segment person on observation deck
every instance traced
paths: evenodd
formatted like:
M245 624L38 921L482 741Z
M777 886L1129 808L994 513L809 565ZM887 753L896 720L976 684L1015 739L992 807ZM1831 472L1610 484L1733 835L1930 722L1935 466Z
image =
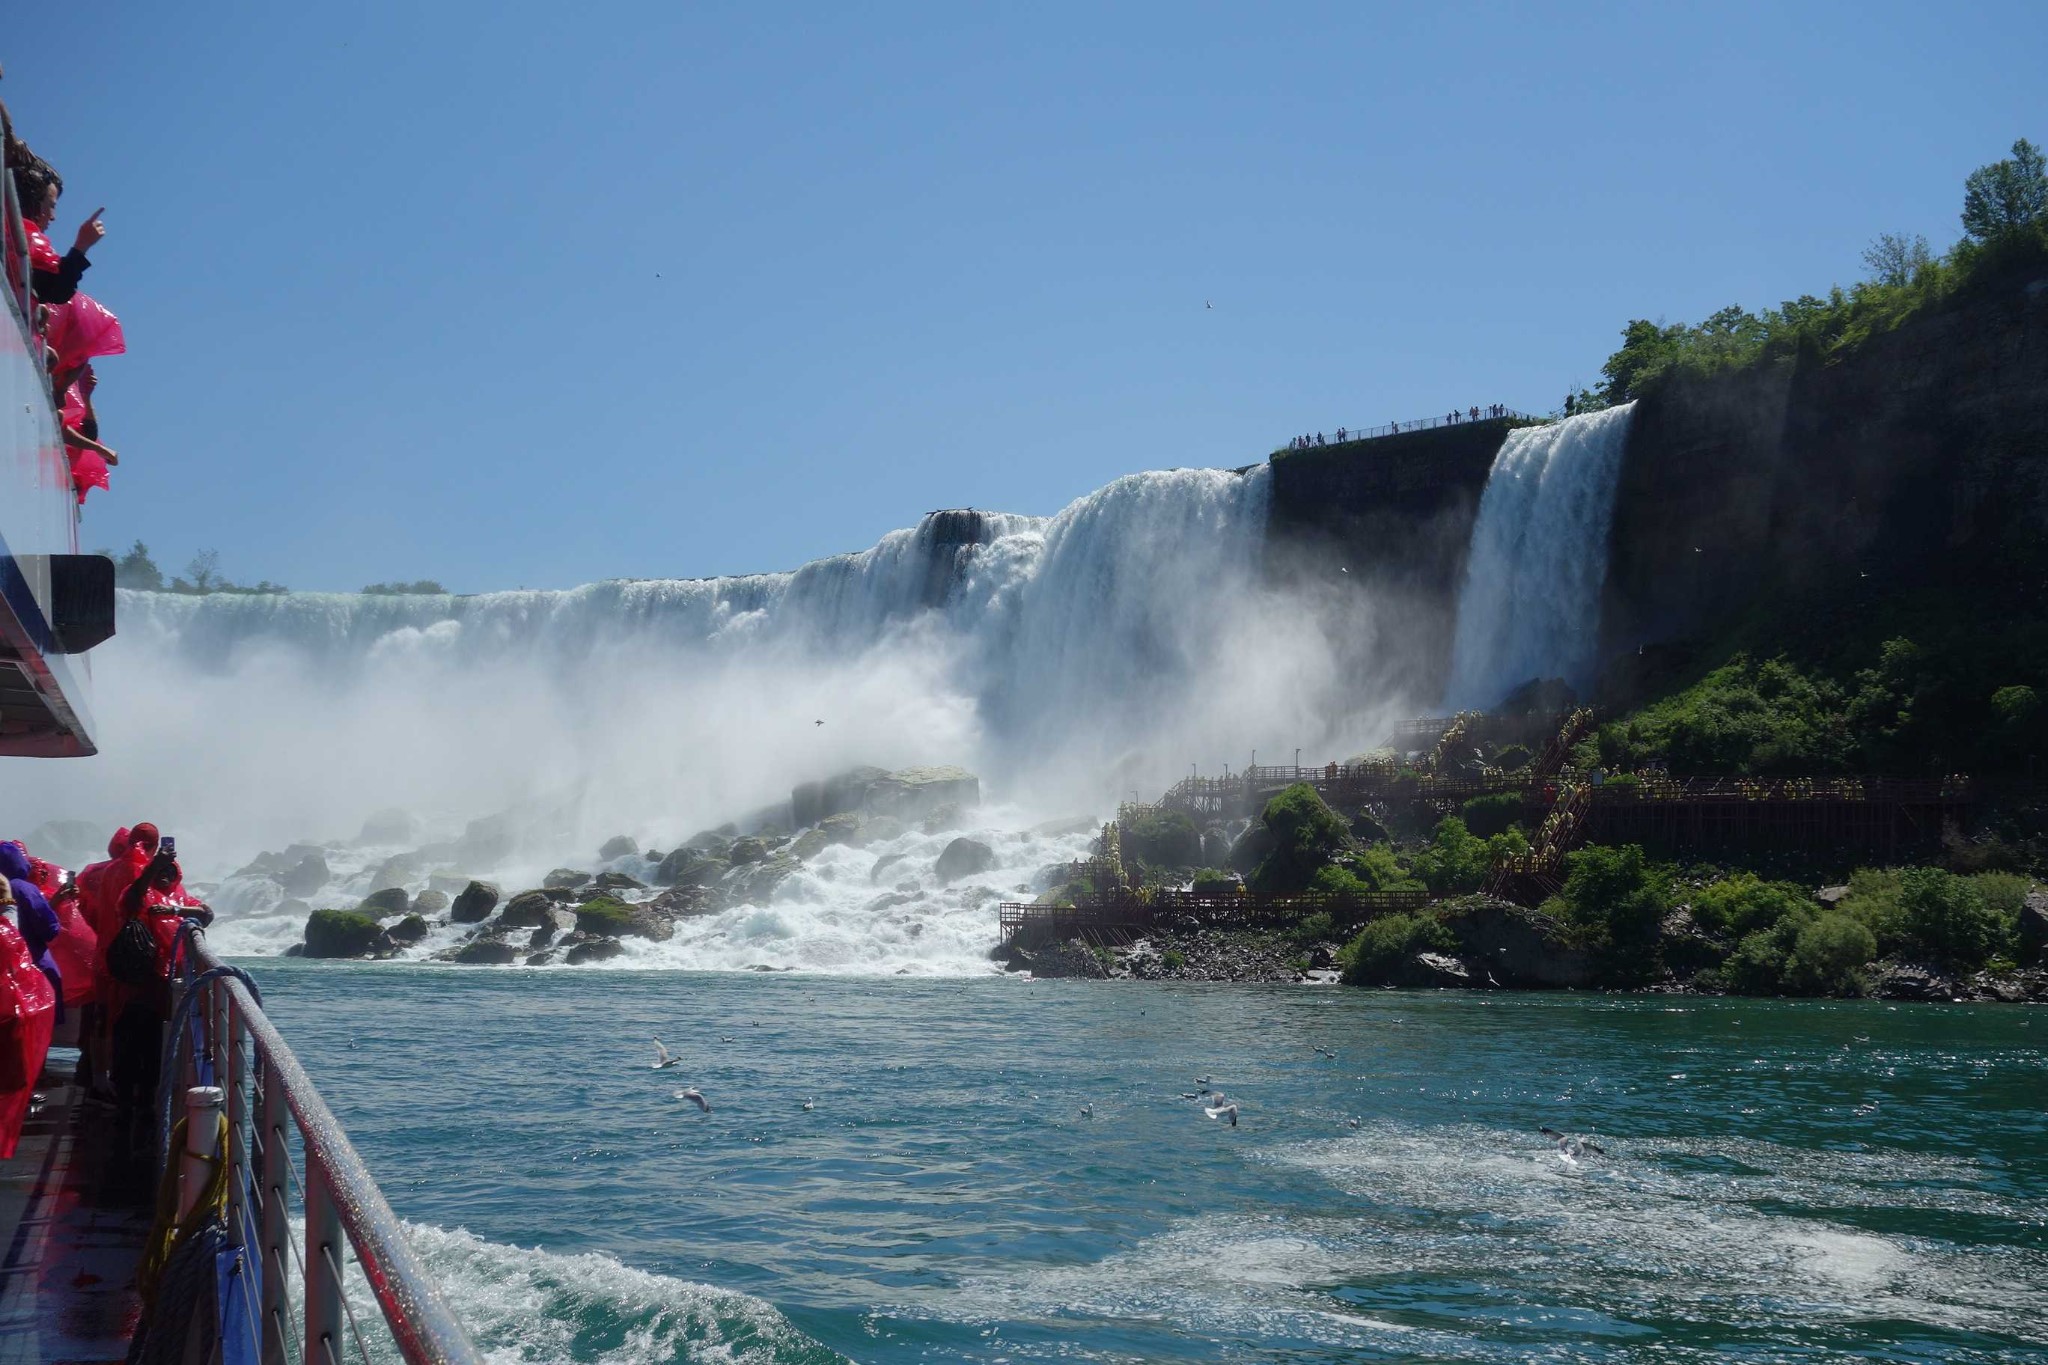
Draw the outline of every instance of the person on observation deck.
M121 933L138 920L147 929L155 957L147 980L119 979L119 946L111 943L105 955L117 997L106 1002L112 1019L111 1042L112 1079L118 1111L133 1130L154 1114L163 1026L169 1020L173 999L172 972L179 931L184 918L194 918L203 924L211 922L211 911L186 895L181 870L171 846L159 840L152 858L120 895Z
M60 257L46 235L62 193L62 180L54 170L39 161L11 167L28 236L33 295L41 303L56 305L70 303L86 270L90 268L89 251L103 239L106 231L98 210L79 226L70 250Z

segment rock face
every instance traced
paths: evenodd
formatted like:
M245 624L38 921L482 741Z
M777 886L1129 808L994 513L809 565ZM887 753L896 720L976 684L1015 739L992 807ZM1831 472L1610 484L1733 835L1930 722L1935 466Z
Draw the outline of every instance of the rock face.
M857 767L824 780L799 784L791 791L791 821L799 828L814 825L831 816L861 810L868 788L877 780L887 775L883 768Z
M553 900L542 891L534 890L520 893L507 902L499 917L499 923L506 927L532 928L553 924Z
M584 904L576 911L576 927L578 932L593 937L637 937L664 942L673 936L673 924L649 906L629 904L609 899L599 899Z
M618 957L625 951L623 946L616 938L595 938L572 946L568 949L564 960L569 965L579 965L589 962L606 960Z
M408 812L394 808L376 812L365 821L357 840L358 844L375 845L389 845L414 843L418 835L418 824Z
M410 909L410 899L402 887L390 887L374 891L362 901L360 908L363 913L375 916L402 915Z
M590 875L573 869L563 868L556 868L545 876L542 884L544 889L574 889L582 886L591 880Z
M457 923L477 923L487 919L498 904L500 892L496 885L473 880L455 897L450 906L450 919Z
M646 885L628 874L609 871L597 874L589 884L599 892L646 889Z
M437 913L447 909L450 904L449 894L438 890L430 889L420 893L413 898L412 909L423 915Z
M2048 966L2048 890L2035 889L2027 895L2019 917L2018 941L2022 963L2040 962Z
M287 896L304 897L313 895L326 885L330 878L330 870L322 854L315 852L306 855L279 877L280 883Z
M638 842L629 836L621 835L607 840L598 851L600 860L609 861L622 857L639 854L640 850Z
M727 855L728 860L733 866L738 866L760 862L767 857L767 849L763 839L756 837L748 837L737 840L733 843Z
M656 875L657 883L673 886L710 886L720 881L731 865L726 859L702 853L685 847L670 854L663 862Z
M920 821L941 805L952 804L964 810L978 805L980 800L979 780L976 776L957 766L933 766L907 769L883 775L868 786L862 807L868 814L889 816L906 821Z
M420 942L426 937L429 927L425 919L418 914L409 914L385 931L391 941L398 944L408 945Z
M1487 973L1502 986L1579 987L1589 983L1593 973L1592 963L1584 952L1563 945L1562 926L1540 912L1500 900L1474 898L1447 911L1445 921L1458 938L1461 952L1475 970L1476 981L1485 985Z
M996 865L996 859L993 851L988 845L963 837L954 839L940 855L935 865L935 872L942 883L949 883L986 871Z
M465 944L448 957L450 961L470 965L508 965L518 960L519 950L512 944L494 939L480 938Z
M311 958L357 958L389 953L392 943L375 919L361 913L346 910L324 909L313 911L306 924L304 956Z

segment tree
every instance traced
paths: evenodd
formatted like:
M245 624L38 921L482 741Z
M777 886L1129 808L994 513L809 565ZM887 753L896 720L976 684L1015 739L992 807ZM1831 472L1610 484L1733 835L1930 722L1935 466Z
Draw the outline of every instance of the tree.
M163 575L151 557L145 543L137 539L129 551L116 561L115 572L117 586L146 591L161 591L164 586Z
M185 571L185 576L191 590L196 593L203 594L215 591L224 583L218 569L219 553L216 549L206 549L198 552L188 564Z
M1966 180L1962 221L1965 234L1976 241L1988 243L2048 220L2048 164L2039 148L2023 137L2013 144L2011 157L1977 168Z
M1863 260L1874 281L1882 285L1897 286L1909 283L1919 270L1932 264L1933 259L1924 236L1917 234L1908 237L1902 234L1883 233L1863 251Z

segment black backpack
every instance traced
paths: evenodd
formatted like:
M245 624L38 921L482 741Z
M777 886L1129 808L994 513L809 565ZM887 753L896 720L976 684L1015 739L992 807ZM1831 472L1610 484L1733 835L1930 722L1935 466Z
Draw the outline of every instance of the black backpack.
M118 981L132 987L148 987L160 979L158 942L145 918L137 916L127 919L108 947L106 958L109 973Z

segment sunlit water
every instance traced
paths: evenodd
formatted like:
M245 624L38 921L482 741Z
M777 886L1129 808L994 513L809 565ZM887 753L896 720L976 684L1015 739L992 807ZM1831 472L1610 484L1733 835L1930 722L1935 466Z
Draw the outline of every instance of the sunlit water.
M499 1360L1367 1360L2048 1359L2048 1016L2025 1010L1088 983L611 972L588 974L257 962L268 1000L478 1339ZM1609 1155L1568 1168L1534 1130L1539 1123L1597 1132ZM1203 1075L1243 1106L1235 1131L1181 1097ZM654 1033L685 1058L674 1071L650 1070ZM688 1084L712 1099L708 1116L674 1098Z

